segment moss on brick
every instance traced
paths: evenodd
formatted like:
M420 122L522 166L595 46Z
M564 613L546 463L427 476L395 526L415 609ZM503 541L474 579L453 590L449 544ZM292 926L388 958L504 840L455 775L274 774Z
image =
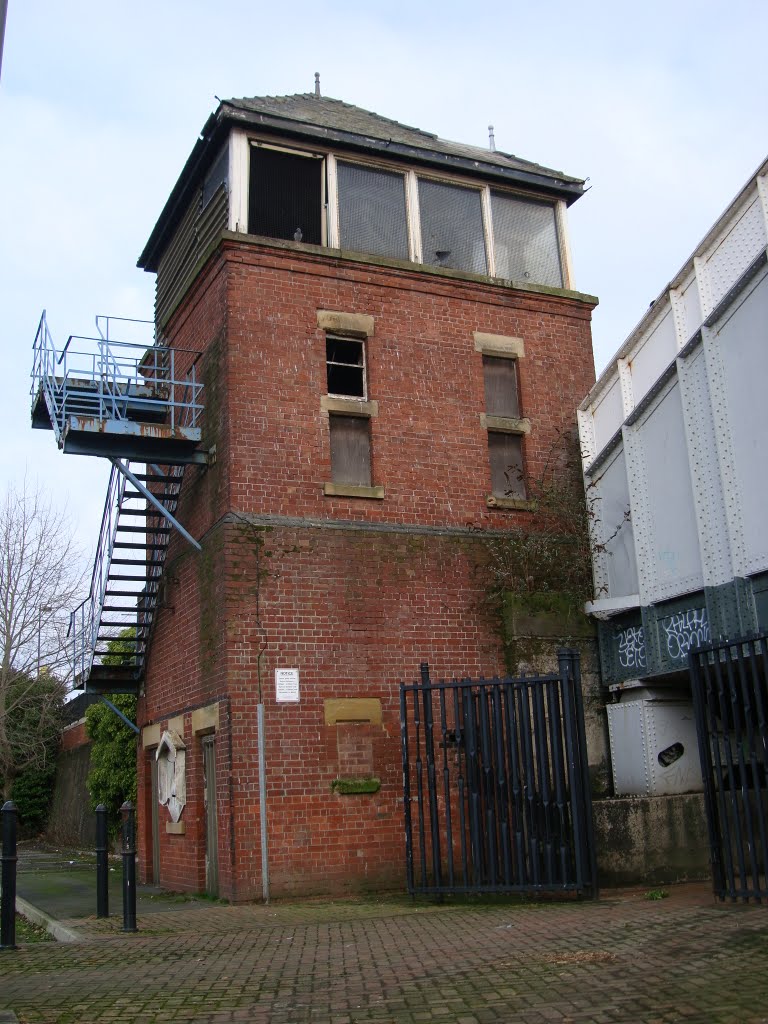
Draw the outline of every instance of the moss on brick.
M375 777L367 777L369 778L336 779L331 782L331 791L341 795L370 794L378 792L381 787L381 782L379 778Z

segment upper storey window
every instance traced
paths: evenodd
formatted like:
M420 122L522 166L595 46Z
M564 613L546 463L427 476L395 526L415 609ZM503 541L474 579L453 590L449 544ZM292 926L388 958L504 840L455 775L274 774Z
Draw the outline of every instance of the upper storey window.
M323 244L322 232L323 160L312 155L281 151L259 146L250 146L249 232L274 238Z
M563 282L554 207L550 204L521 199L492 191L491 200L495 249L496 276L514 280L522 280L562 288Z
M422 257L424 263L482 274L487 273L487 266L480 191L425 179L419 179L419 200L421 220Z
M423 174L414 170L385 168L320 154L292 151L252 141L250 151L248 232L268 237L313 244L527 283L558 287L564 284L556 204L490 188Z
M405 259L409 258L405 180L404 174L390 172L339 162L337 166L340 247L348 250Z

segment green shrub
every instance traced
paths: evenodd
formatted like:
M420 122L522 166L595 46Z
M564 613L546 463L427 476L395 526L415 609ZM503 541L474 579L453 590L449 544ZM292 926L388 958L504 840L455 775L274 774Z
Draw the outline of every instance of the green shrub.
M129 727L103 702L89 707L86 712L86 730L92 742L90 757L90 767L87 783L93 809L100 804L106 805L111 834L116 834L119 828L119 807L128 799L135 805L136 799L136 778L137 734ZM133 722L136 717L136 697L129 695L116 695L112 702Z

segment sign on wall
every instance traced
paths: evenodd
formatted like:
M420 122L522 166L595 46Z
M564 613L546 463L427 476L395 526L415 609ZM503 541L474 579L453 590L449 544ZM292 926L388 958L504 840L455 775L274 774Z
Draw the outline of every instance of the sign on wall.
M277 702L298 702L300 698L299 695L299 673L298 669L275 669L275 682L276 698Z

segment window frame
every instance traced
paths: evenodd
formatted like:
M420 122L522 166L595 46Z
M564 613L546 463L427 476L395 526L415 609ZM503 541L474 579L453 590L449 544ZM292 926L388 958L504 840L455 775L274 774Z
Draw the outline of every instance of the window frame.
M325 361L326 371L326 397L357 402L367 402L368 398L366 338L344 335L337 332L326 331L325 335L326 355ZM362 377L362 395L357 396L346 393L331 391L328 385L328 369L329 365L348 367L352 369L360 369ZM328 341L337 341L348 344L359 344L362 355L362 364L343 363L336 361L329 361L328 356Z
M260 147L321 160L321 221L322 247L340 249L338 162L374 171L403 175L405 188L405 210L409 260L369 254L372 260L389 259L412 263L428 269L441 269L423 261L423 253L419 196L419 180L423 179L473 190L480 193L483 237L487 267L486 273L477 276L495 278L497 274L497 261L492 209L492 193L511 199L552 207L557 256L561 270L563 290L572 288L571 262L564 200L531 193L515 187L505 187L504 183L479 182L458 174L447 172L434 172L427 168L416 168L399 160L390 162L319 148L302 148L281 144L272 139L245 132L247 154L242 152L243 146L241 132L232 132L233 151L230 161L230 170L233 189L238 179L247 196L250 180L250 147ZM233 212L231 230L241 230L242 219ZM533 288L554 287L538 282L517 282ZM233 211L240 207L234 202ZM473 273L469 271L454 271L460 273Z
M490 490L486 497L486 503L489 508L527 509L532 506L528 495L526 461L526 439L531 430L531 420L521 414L526 410L522 400L521 377L521 361L525 356L524 341L520 338L474 332L474 349L480 356L480 372L483 382L483 400L485 404L485 368L484 357L509 360L515 362L515 378L519 416L501 416L485 411L479 415L481 427L486 433ZM524 495L494 494L490 435L514 435L520 437L520 471Z

